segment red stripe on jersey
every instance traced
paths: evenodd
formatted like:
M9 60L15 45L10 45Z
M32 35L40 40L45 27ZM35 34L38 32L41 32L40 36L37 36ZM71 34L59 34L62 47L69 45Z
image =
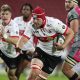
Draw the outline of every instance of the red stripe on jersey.
M68 26L63 34L64 35L66 35L66 33L69 27Z
M19 30L19 34L22 36L25 30Z
M19 36L8 36L14 38L19 38Z
M28 36L24 35L22 35L28 39L30 39Z
M19 38L19 36L10 36L8 37L15 38ZM3 37L2 40L2 41L7 42Z
M36 46L38 42L38 38L35 36L34 35L33 40L34 44L32 45Z
M6 42L7 41L3 38L2 37L2 41Z
M56 34L51 36L45 37L37 37L40 41L45 42L47 42L52 40L59 34Z

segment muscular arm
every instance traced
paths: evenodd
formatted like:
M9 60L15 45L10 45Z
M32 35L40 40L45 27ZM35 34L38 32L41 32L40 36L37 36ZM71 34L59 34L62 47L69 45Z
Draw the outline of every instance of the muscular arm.
M67 47L70 42L73 38L74 37L74 33L72 29L71 28L67 28L69 29L67 30L65 36L65 40L63 44L56 43L56 46L57 50L62 50Z
M68 29L65 36L65 41L63 45L62 46L63 48L67 47L67 46L70 42L74 36L74 33L72 29L70 28L68 28Z
M74 32L75 35L78 31L79 27L79 20L77 19L75 19L70 22L70 27Z
M7 37L9 38L4 38L6 42L11 43L15 45L17 44L19 37Z
M23 36L21 37L20 37L16 46L21 49L22 49L23 45L26 43L27 43L28 40L29 39Z

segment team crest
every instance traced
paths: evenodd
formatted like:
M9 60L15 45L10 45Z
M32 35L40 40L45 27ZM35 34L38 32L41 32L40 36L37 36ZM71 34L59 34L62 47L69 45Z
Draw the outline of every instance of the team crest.
M18 34L18 31L16 31L16 34Z
M63 24L62 29L65 29L65 26Z

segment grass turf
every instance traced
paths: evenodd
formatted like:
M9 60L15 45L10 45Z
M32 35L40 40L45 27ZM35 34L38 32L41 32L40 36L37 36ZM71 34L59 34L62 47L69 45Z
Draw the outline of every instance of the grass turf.
M50 80L68 80L64 75L58 76L52 76L52 75L47 79ZM8 75L0 74L0 80L9 80L7 76ZM20 78L20 80L26 80L26 79L25 75L22 74Z

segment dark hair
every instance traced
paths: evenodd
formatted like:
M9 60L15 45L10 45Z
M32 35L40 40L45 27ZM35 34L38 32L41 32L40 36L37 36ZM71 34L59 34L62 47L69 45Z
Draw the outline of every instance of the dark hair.
M78 5L80 8L80 0L78 0Z
M21 10L22 10L24 6L29 6L32 13L33 8L31 4L30 3L26 3L22 5Z

